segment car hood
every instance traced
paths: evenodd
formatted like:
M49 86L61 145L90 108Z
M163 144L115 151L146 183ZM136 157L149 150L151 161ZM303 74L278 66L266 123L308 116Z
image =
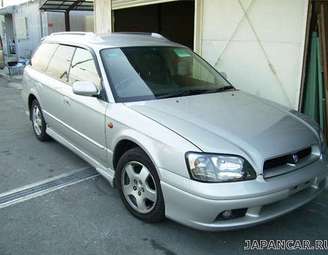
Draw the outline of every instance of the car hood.
M191 142L204 152L235 154L241 154L252 160L257 167L262 168L264 160L270 158L302 149L310 145L318 144L318 138L316 132L307 122L293 114L285 108L272 102L238 91L227 92L156 100L128 103L125 104L130 108L170 129Z

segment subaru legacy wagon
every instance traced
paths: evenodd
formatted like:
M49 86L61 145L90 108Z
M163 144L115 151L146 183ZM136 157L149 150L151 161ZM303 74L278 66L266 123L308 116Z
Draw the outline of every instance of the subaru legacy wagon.
M312 200L325 188L328 173L326 150L323 134L317 124L306 116L277 104L238 90L208 63L185 46L172 42L158 34L124 33L113 33L104 35L77 33L57 33L44 38L24 72L22 97L36 137L41 141L46 141L51 137L70 149L88 162L117 189L126 208L136 217L148 222L158 222L166 217L194 228L205 230L223 230L250 226L270 220L293 210Z

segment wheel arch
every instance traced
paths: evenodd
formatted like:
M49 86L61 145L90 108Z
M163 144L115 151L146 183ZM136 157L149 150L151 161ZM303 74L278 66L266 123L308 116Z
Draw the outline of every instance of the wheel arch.
M28 105L29 115L30 119L32 118L31 114L31 110L32 104L34 100L38 100L36 96L32 93L31 92L28 96L28 103L27 101Z
M114 170L116 171L116 168L119 160L125 152L133 148L134 148L138 147L142 149L138 144L130 140L125 138L125 139L120 140L116 145L113 152L113 160L112 158Z
M39 103L41 105L40 97L37 90L35 90L37 89L33 87L29 89L28 88L26 95L27 95L26 97L26 101L29 113L30 113L30 109L33 101L34 100L36 99Z
M144 143L139 142L140 139L136 139L137 135L132 135L134 136L125 136L115 142L114 149L113 148L112 162L114 171L116 172L116 170L117 164L119 160L125 152L132 148L140 148L148 157L150 159L154 166L160 178L160 172L156 163L156 153L151 153L151 149L154 145L153 144L149 138L143 137L143 139Z

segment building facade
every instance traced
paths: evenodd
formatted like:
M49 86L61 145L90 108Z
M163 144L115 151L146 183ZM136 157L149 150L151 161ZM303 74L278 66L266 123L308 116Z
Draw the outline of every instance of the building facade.
M38 46L40 44L41 38L55 32L65 31L65 23L64 14L59 12L48 12L40 10L40 8L42 1L35 0L33 1L24 1L23 3L16 5L10 5L0 9L0 33L2 41L4 58L6 63L15 63L21 58L26 59L30 59L34 51ZM75 11L70 14L71 31L94 31L93 12L83 12Z
M96 30L101 32L114 31L133 31L158 32L171 39L182 43L192 48L220 71L226 73L229 80L237 87L248 92L279 103L297 110L299 104L308 9L308 0L196 0L192 1L152 0L95 0L95 12ZM110 27L102 25L106 19Z

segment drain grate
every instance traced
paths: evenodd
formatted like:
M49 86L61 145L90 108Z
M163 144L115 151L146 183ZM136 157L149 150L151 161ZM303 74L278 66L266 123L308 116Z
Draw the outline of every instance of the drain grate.
M30 185L19 188L2 194L0 194L0 208L2 208L21 202L34 198L62 188L77 183L99 176L99 174L94 168L88 167L66 174L55 177Z

